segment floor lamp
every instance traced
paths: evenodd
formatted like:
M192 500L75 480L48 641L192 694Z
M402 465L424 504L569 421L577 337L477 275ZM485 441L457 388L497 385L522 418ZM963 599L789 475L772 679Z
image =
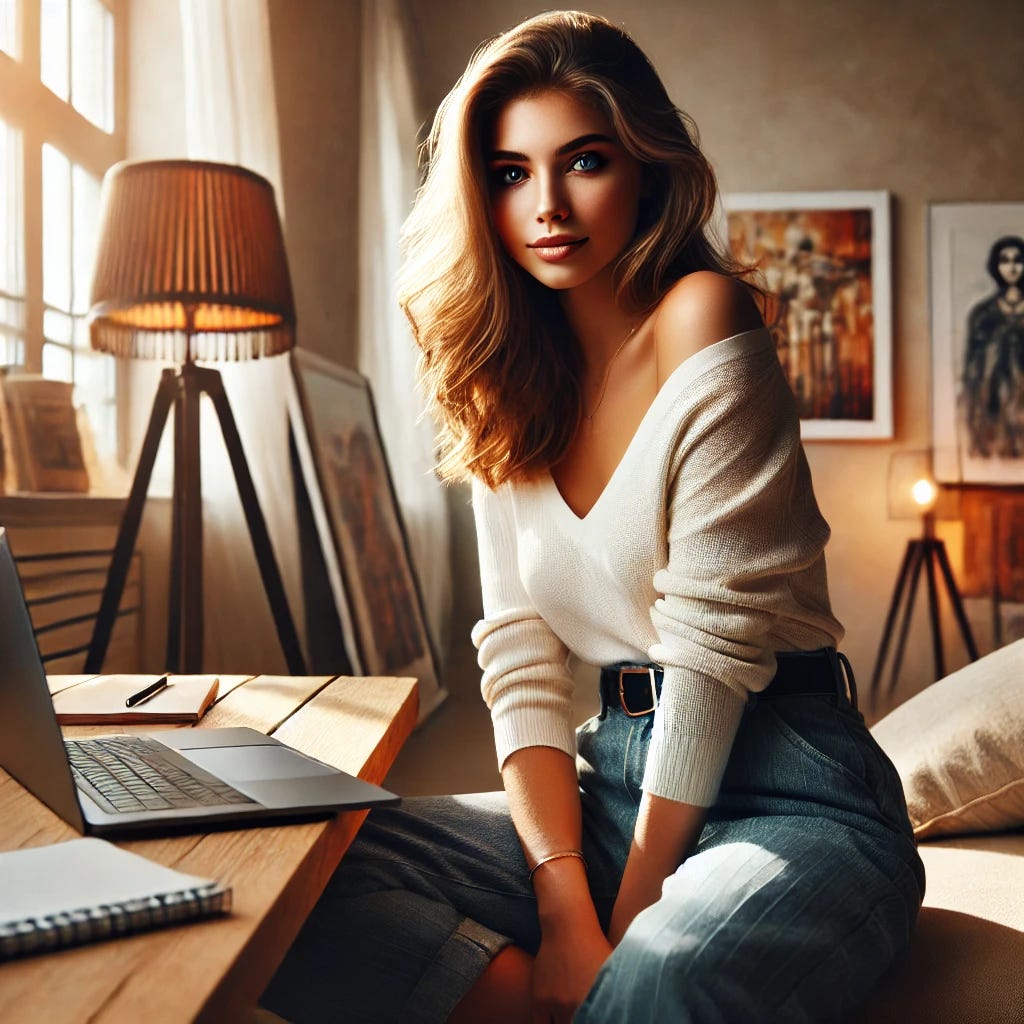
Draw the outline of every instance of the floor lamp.
M196 361L233 361L277 355L293 347L295 314L283 236L270 183L239 166L184 160L166 160L117 164L104 179L100 233L90 301L90 336L92 348L122 357L173 360L179 368L163 370L119 531L85 666L87 672L101 672L137 538L154 463L169 413L174 412L174 463L166 669L193 674L202 670L203 638L202 505L200 467L200 398L205 393L212 401L227 450L266 594L290 673L305 674L304 659L270 539L220 373Z
M978 652L943 541L935 536L936 507L940 494L931 471L930 452L907 452L894 455L890 467L889 488L890 518L921 517L922 535L909 541L901 564L885 624L871 683L872 701L878 692L894 630L899 624L886 697L891 697L895 689L903 658L918 585L923 568L926 576L929 616L936 680L946 675L939 601L939 579L943 584L971 661L978 659Z

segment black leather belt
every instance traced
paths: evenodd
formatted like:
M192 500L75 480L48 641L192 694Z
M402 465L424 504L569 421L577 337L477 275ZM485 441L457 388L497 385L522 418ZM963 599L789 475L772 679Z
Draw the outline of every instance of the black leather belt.
M851 702L856 707L856 684L848 660L834 648L828 647L812 651L777 652L777 673L764 691L751 696L752 701L795 695L846 695L848 689ZM644 716L655 710L661 691L663 669L657 665L617 664L601 668L600 685L603 716L608 709L619 710L632 717Z

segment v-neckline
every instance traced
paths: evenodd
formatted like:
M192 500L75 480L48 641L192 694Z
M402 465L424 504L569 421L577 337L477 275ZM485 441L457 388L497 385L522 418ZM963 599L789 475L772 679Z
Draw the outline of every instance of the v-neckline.
M550 469L546 470L546 481L552 491L559 505L578 523L585 523L611 488L620 472L622 466L629 456L631 450L654 404L658 400L656 395L651 404L645 412L622 454L601 490L585 513L579 514L565 498Z
M631 453L637 439L650 419L653 411L661 402L665 394L673 394L678 390L677 379L688 376L695 376L731 357L735 343L748 335L764 332L770 344L774 344L766 327L759 327L721 340L705 347L683 360L665 380L646 409L627 445L600 492L585 513L579 515L564 497L550 469L546 470L543 480L552 493L556 503L572 521L579 525L586 524L614 485Z
M599 493L585 513L579 514L566 499L558 485L550 468L546 472L546 481L553 492L557 502L572 519L581 524L588 520L613 486L625 463L630 458L631 452L646 424L651 417L652 412L668 389L672 381L689 360L686 360L668 377L656 393L639 421L622 454Z

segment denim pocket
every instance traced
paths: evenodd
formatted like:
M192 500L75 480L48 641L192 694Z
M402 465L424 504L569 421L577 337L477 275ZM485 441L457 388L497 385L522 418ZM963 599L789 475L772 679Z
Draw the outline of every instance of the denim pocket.
M832 698L793 697L764 702L772 728L805 758L855 790L846 792L857 803L868 800L863 809L896 831L908 837L912 835L901 783L896 770L867 728L861 715L853 708Z
M836 773L844 779L863 787L868 786L868 771L861 744L851 732L833 698L822 697L795 696L763 701L762 706L771 725L792 747L819 767Z

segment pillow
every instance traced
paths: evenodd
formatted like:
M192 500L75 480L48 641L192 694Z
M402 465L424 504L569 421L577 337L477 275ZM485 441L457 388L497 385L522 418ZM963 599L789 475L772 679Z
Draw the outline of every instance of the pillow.
M1024 638L995 651L936 682L882 718L870 731L895 764L903 784L915 835L919 840L954 834L1001 830L1024 825Z

